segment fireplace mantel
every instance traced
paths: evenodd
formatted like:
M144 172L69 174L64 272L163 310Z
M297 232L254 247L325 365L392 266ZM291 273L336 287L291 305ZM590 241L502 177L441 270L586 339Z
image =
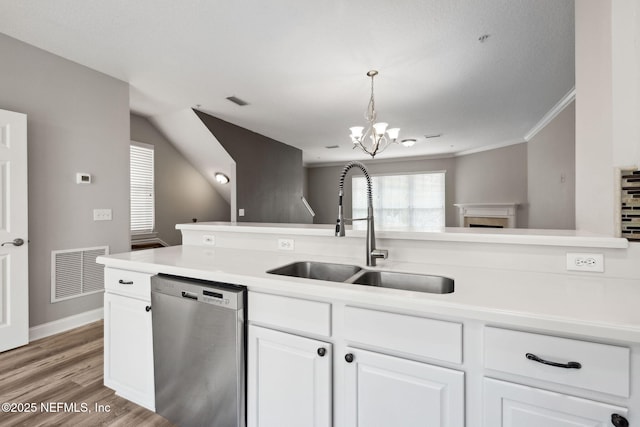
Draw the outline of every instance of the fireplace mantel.
M468 226L465 222L465 219L472 218L502 219L506 220L505 228L515 228L516 224L516 215L518 203L462 203L453 205L459 208L459 226L463 227Z

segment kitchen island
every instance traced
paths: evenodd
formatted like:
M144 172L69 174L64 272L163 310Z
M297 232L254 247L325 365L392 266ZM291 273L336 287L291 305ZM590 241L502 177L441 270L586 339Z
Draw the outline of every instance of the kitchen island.
M115 302L142 302L132 312L147 328L134 341L141 346L150 346L142 337L150 334L150 321L145 320L148 295L148 277L159 273L244 285L249 289L248 425L289 425L287 420L306 420L298 425L373 426L422 420L420 425L462 426L533 425L543 419L566 425L577 420L613 425L612 416L640 420L639 378L630 374L640 367L640 312L635 308L640 300L640 278L632 266L639 249L625 240L575 233L531 232L527 234L472 232L408 233L396 232L378 233L378 247L389 250L389 258L372 269L447 276L455 280L454 293L434 294L274 275L265 271L296 261L314 261L364 266L363 233L349 232L345 238L333 238L331 227L205 223L180 225L184 245L101 257L99 261L106 265L105 328L105 352L110 339L120 340L109 328L109 307ZM122 368L105 356L105 382L127 397L153 409L152 358L146 349L146 392L129 393L137 384L108 383L113 371L122 373ZM566 252L603 254L607 267L604 273L566 272ZM134 291L118 284L134 275ZM544 364L578 362L580 369Z

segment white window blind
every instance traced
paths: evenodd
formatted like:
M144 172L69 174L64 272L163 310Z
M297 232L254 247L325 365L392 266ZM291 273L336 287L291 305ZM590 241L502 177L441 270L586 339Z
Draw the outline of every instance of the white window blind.
M151 145L131 142L130 151L130 168L131 230L131 234L148 234L153 232L155 227L154 198L154 147Z
M439 172L425 173L398 175L381 175L372 177L375 226L377 230L426 230L445 227L445 172ZM366 181L363 176L353 176L352 181L352 214L354 218L362 218L367 216L367 200ZM358 221L353 223L353 229L366 229L366 221Z

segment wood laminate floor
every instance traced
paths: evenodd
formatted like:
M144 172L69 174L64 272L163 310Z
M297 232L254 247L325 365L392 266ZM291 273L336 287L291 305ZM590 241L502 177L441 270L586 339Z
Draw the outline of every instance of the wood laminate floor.
M103 385L103 321L98 321L69 331L32 342L23 347L0 353L0 404L4 404L0 412L0 426L29 426L137 426L174 426L170 422L156 414L127 400L115 395L114 391Z

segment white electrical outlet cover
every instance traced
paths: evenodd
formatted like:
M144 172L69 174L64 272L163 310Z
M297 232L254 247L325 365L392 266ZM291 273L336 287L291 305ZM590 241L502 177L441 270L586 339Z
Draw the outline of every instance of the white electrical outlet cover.
M570 271L597 272L604 272L604 255L596 253L566 253L566 269Z
M294 240L292 239L278 239L278 249L282 250L286 250L293 251L294 249Z

